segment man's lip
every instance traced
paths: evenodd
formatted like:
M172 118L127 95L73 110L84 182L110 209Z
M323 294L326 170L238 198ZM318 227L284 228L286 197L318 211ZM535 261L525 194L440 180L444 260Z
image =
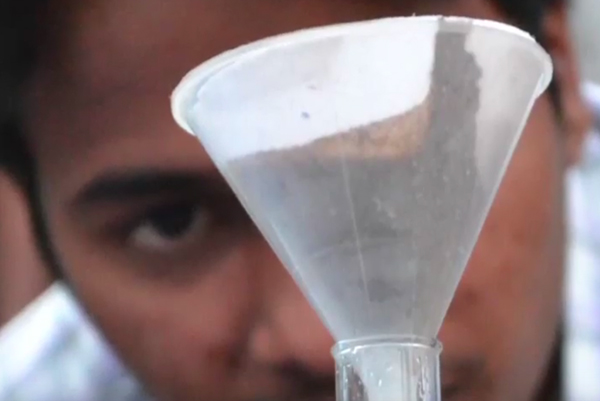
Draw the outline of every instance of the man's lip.
M472 386L480 380L485 371L485 364L482 358L474 357L472 358L450 359L442 360L441 378L441 385L442 399L453 399L460 395L468 392L472 390Z
M453 400L466 389L459 385L451 384L447 384L442 386L441 391L441 399L446 400ZM312 398L304 398L296 399L293 401L336 401L336 396L332 395L331 396L327 396ZM270 400L260 400L263 401L272 401Z
M455 383L448 383L450 382L442 384L441 389L441 398L444 400L452 400L456 398L460 394L466 390L465 386ZM336 401L336 397L334 394L325 396L304 398L295 399L292 401ZM270 399L261 399L260 401L273 401Z
M284 400L291 401L336 401L336 396L334 395L328 395L326 396L313 397L305 398L284 398ZM254 401L280 401L283 399L277 398L263 398L259 399Z
M465 387L455 383L444 383L441 387L441 396L443 400L449 400L453 399L459 394L465 390Z
M326 396L314 398L304 399L299 401L336 401L336 399L335 395L330 395L332 396Z
M440 388L441 394L441 398L444 400L451 400L458 396L458 395L467 391L467 383L462 383L451 381L447 381L442 383ZM294 399L294 401L335 401L337 397L333 394L330 395L313 397ZM272 401L270 400L260 400L263 401Z

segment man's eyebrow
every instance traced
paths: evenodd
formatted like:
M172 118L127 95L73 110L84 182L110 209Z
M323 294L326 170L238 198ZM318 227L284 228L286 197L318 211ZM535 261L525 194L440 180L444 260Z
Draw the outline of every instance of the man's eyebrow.
M185 170L142 169L140 170L129 170L106 173L94 179L76 194L73 200L73 205L79 207L97 203L104 203L128 201L154 196L169 194L193 193L197 194L206 193L221 193L228 191L228 187L221 175L215 170L201 172Z

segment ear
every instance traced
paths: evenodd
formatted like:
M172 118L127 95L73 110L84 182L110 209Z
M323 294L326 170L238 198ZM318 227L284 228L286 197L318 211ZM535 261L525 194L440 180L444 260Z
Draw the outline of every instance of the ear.
M51 283L51 278L46 274L46 269L37 251L31 227L27 205L24 195L20 188L8 174L0 170L0 244L2 244L2 251L0 255L0 327L18 313L45 290Z
M565 133L566 157L569 165L575 164L579 161L583 144L592 124L592 116L582 95L580 74L568 22L568 11L566 5L560 5L551 8L545 15L543 28L548 50L553 58L555 69L555 83L558 87L559 93L560 107L562 108L563 126Z

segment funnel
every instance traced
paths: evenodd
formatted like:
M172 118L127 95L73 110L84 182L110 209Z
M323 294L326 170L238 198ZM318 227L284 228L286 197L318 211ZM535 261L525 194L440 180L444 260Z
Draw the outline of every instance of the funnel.
M268 39L226 53L193 70L176 89L172 101L174 117L183 128L196 135L266 238L338 342L333 352L338 364L338 398L355 401L367 397L372 401L437 399L439 347L435 338L535 99L545 90L553 74L550 59L531 37L517 29L494 22L460 18L414 17L387 19L312 29Z

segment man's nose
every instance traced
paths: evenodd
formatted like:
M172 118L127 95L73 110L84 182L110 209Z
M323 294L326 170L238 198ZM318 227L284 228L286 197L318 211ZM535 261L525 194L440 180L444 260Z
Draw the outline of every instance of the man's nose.
M330 350L334 343L333 339L313 309L282 264L268 247L261 256L261 264L257 267L259 274L261 297L261 309L250 340L250 351L255 359L263 363L281 366L292 365L299 365L316 373L328 374L333 372L334 364Z

